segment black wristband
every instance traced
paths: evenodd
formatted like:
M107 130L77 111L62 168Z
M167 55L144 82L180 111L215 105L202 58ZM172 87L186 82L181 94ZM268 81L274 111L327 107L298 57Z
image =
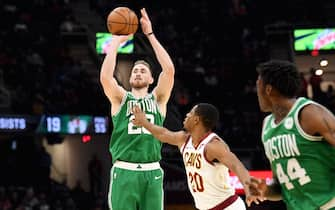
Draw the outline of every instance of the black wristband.
M146 34L146 36L149 36L153 34L153 32L149 32L151 33Z

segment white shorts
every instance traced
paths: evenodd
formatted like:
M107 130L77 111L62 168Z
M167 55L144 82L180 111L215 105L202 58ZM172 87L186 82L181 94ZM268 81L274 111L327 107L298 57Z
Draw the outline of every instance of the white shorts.
M238 199L230 205L224 209L222 210L246 210L246 206L243 200L239 197L238 198Z
M222 206L222 207L217 206L213 208L210 209L221 210L246 210L246 206L243 200L238 196L237 195L237 199L232 203L229 206L225 207Z

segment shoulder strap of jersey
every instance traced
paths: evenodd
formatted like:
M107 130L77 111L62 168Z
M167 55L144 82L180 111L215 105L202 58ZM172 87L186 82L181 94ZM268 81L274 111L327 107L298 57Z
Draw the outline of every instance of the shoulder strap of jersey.
M120 106L117 112L113 115L111 116L113 117L117 116L126 102L128 97L131 93L128 91L124 94L124 95L121 101Z
M215 133L213 132L209 134L201 143L202 144L206 144L212 140L213 140L214 137L218 137L219 136Z
M180 148L181 155L182 154L183 154L187 144L189 143L191 139L191 135L190 134L185 142L184 142Z
M320 141L324 138L321 136L315 136L307 134L302 128L299 121L299 114L304 107L310 104L314 104L318 106L322 106L321 105L311 100L307 100L309 99L305 100L302 103L298 105L296 109L293 118L294 116L294 122L298 131L304 138L309 140L312 141Z

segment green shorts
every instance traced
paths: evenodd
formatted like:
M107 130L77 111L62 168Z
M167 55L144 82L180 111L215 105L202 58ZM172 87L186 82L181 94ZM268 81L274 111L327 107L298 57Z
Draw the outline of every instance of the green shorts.
M122 161L116 161L113 166L111 170L110 185L109 189L108 198L109 208L112 210L163 210L164 197L163 188L163 182L164 174L158 162L141 164L124 162Z

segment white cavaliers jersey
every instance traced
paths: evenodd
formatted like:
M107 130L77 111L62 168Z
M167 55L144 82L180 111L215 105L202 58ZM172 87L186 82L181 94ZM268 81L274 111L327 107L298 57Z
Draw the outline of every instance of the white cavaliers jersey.
M204 153L206 145L215 137L219 138L216 133L211 133L205 137L201 141L198 146L194 147L192 143L192 136L184 143L180 149L182 154L187 176L188 186L190 191L193 196L195 203L196 208L201 209L208 209L212 208L221 203L229 197L235 194L235 189L230 185L229 180L229 169L224 165L218 162L209 162L206 158Z

